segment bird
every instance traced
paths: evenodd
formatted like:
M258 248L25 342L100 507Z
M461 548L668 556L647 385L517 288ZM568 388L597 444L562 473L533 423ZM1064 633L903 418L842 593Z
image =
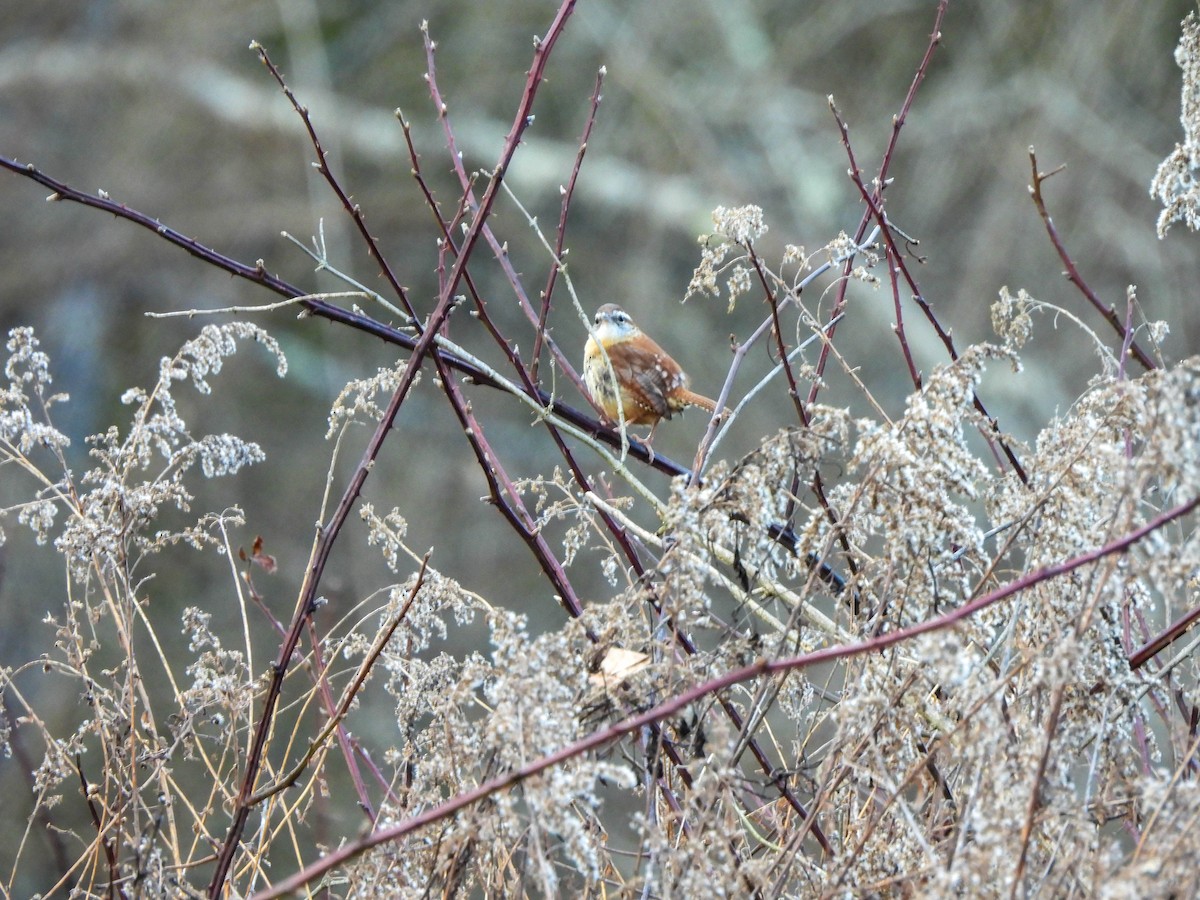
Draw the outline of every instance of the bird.
M716 408L715 401L689 389L690 379L675 360L636 325L628 313L615 304L609 303L601 306L594 315L595 326L585 345L583 374L586 386L593 400L609 421L618 422L623 418L625 425L651 425L648 444L658 423L692 405L713 414Z

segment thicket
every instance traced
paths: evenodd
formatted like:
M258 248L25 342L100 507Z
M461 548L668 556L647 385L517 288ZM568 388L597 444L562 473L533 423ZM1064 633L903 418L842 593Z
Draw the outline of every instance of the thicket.
M50 642L36 658L3 666L5 764L29 771L29 796L6 799L28 821L23 842L4 851L6 894L35 876L45 892L85 896L274 896L306 890L328 896L1185 896L1200 891L1197 771L1200 721L1193 622L1200 613L1195 509L1200 503L1200 362L1164 357L1165 324L1146 317L1133 287L1115 308L1091 291L1047 210L1045 173L1030 149L1031 198L1087 316L1037 300L1038 286L994 287L992 342L964 345L919 287L920 247L886 215L894 152L940 47L944 0L879 163L865 171L832 97L829 106L863 210L858 224L811 250L790 242L777 260L759 253L768 224L755 206L720 207L700 245L688 299L761 309L761 325L734 338L718 407L690 461L675 462L586 407L574 348L558 345L554 325L589 321L597 301L577 296L567 265L572 205L606 73L599 72L556 222L503 222L537 229L547 260L542 276L517 271L493 214L506 195L505 175L535 117L546 66L574 10L567 0L538 39L502 154L487 172L465 167L427 33L428 84L461 194L451 201L430 187L406 117L398 115L439 257L437 297L413 297L373 236L351 187L330 165L319 126L262 47L254 47L309 134L317 171L340 201L381 278L374 288L354 280L317 235L307 252L340 289L308 294L252 261L234 260L101 193L87 194L15 159L0 164L64 200L116 215L201 260L284 298L256 309L222 310L159 369L157 383L125 392L126 417L87 439L91 468L72 471L52 364L29 327L9 332L0 413L3 477L26 492L5 514L63 561L63 595L44 601ZM235 497L222 511L195 512L195 481L233 474L263 460L257 444L225 432L196 436L181 415L181 392L220 393L220 372L237 350L258 343L285 377L285 354L269 334L272 318L292 310L395 346L397 363L349 382L328 414L329 463L295 475L328 482L302 587L287 617L263 599L275 563L269 544L247 538ZM435 381L488 490L487 526L515 534L545 588L519 612L450 578L455 546L413 547L403 489L386 510L360 498L384 446L438 454L407 405L418 379ZM986 397L989 371L1019 365L1024 342L1051 318L1094 347L1097 369L1085 393L1027 444L1013 436ZM1159 236L1180 220L1195 231L1200 130L1200 25L1189 15L1176 58L1183 70L1183 139L1151 186L1164 205ZM240 630L214 629L211 611L189 605L180 620L162 616L154 579L167 547L191 545L239 609ZM867 382L839 350L839 336L855 327L857 296L893 304L896 357L881 384ZM395 577L345 602L330 601L324 584L355 519ZM721 457L722 442L766 396L786 396L791 413L741 458ZM514 419L561 457L550 471L524 472L490 438ZM49 676L79 695L71 729L52 728L26 685ZM920 362L908 336L917 326L937 334L945 359ZM902 415L889 414L876 394L903 379L911 391ZM488 639L466 652L446 650L446 635L482 625ZM857 385L853 405L824 401L831 372ZM599 572L611 590L587 602L574 587L580 572ZM526 319L520 333L503 332L493 311L514 304ZM774 367L750 381L742 369L750 351L771 353ZM264 632L279 649L269 662L254 651ZM669 491L656 490L650 470L671 474ZM183 629L186 656L164 635Z

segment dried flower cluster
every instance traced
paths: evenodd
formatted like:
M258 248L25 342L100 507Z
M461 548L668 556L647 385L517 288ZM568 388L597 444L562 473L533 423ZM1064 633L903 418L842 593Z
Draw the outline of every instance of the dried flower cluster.
M88 439L93 467L77 478L63 456L71 441L53 425L50 413L69 399L51 392L50 362L30 328L15 328L8 337L0 464L24 477L29 499L0 511L32 529L39 545L52 540L70 575L62 603L46 605L45 625L53 650L42 657L41 667L72 684L82 699L81 716L57 732L41 716L16 679L19 669L5 668L2 682L18 724L39 730L45 750L33 778L36 810L47 816L84 783L86 804L111 822L102 841L92 849L117 848L126 860L113 873L135 858L140 882L148 893L178 894L179 882L168 870L179 863L180 826L171 804L185 799L174 780L181 769L214 764L197 739L236 742L236 734L260 688L242 652L225 650L206 613L188 608L183 621L194 657L180 664L168 658L157 638L147 644L140 632L170 626L152 623L146 582L154 576L151 558L172 544L224 548L224 533L243 522L237 507L189 522L171 514L188 512L193 498L188 479L197 466L206 479L231 474L264 458L258 446L228 433L193 437L178 411L172 386L187 380L203 395L211 392L210 379L244 340L260 341L276 357L280 376L287 368L276 342L256 325L237 323L206 327L174 356L162 359L154 388L128 390L121 400L133 410L126 430L114 426ZM172 690L162 695L151 688L165 675ZM186 799L198 813L209 801L198 795Z
M1163 203L1164 208L1158 219L1157 230L1159 238L1163 238L1175 222L1183 221L1191 232L1200 229L1200 186L1197 182L1197 172L1200 168L1200 22L1194 13L1189 13L1183 22L1181 39L1175 55L1176 61L1183 71L1181 123L1184 131L1184 139L1160 165L1151 186L1151 194Z

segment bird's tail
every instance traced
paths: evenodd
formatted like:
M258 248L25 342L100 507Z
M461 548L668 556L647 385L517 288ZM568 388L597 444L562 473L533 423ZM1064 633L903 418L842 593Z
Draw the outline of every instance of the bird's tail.
M702 409L709 413L713 413L716 409L716 402L709 398L689 390L685 389L677 392L676 397L681 403L681 408L685 406L694 406Z

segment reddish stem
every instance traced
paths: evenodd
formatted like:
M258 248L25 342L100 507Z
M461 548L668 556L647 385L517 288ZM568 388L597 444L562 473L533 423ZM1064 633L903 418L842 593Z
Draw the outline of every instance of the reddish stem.
M600 92L603 82L605 71L602 67L596 78L589 110L571 174L563 191L559 220L556 232L554 259L548 273L546 285L542 293L542 302L536 326L534 343L531 358L531 375L533 382L537 383L542 346L551 305L553 291L559 274L560 263L563 259L568 213L601 98Z
M1131 329L1123 325L1115 309L1110 305L1104 304L1082 277L1066 249L1047 210L1042 193L1042 183L1065 167L1061 166L1047 173L1042 173L1038 169L1034 148L1030 146L1029 151L1032 174L1030 193L1052 243L1065 268L1064 273L1069 281L1076 286L1087 300L1101 315L1121 338L1124 347L1149 371L1158 368L1143 349L1132 338Z

